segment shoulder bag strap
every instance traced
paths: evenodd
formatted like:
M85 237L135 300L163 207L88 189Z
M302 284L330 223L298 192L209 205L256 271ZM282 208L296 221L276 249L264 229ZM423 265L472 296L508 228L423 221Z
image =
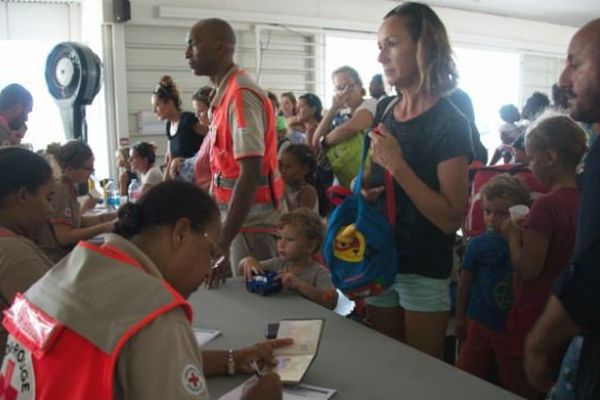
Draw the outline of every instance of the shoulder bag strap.
M385 183L386 211L389 223L393 226L395 226L396 216L395 193L394 188L394 181L392 175L384 168ZM362 187L366 158L371 143L371 139L368 132L364 137L364 140L361 159L361 163L358 175L358 179L354 187L354 195L358 196L362 196L360 192ZM382 121L385 117L393 108L399 99L399 97L397 96L388 103L383 112L380 121Z

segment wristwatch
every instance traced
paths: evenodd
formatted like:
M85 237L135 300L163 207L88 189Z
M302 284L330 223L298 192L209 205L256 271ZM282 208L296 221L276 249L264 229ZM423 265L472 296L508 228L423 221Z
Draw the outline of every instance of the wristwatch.
M229 349L228 351L227 366L227 371L228 375L235 375L236 371L236 366L234 357L234 353L233 349Z
M327 135L323 135L325 136L321 136L319 139L320 146L323 148L328 148L328 145L326 143L326 139Z

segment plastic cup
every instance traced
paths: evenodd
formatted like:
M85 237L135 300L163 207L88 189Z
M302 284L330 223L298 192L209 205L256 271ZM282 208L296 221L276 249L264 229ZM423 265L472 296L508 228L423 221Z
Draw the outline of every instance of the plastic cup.
M510 217L513 222L516 222L523 219L525 217L526 217L529 212L529 208L525 205L520 204L510 207L509 210Z

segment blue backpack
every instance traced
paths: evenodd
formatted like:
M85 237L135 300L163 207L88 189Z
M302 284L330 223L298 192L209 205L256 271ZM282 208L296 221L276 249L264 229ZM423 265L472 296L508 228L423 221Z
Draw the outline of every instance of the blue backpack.
M331 271L333 284L352 300L376 295L391 286L398 271L398 261L393 227L395 222L395 198L392 177L386 170L385 176L386 184L386 203L387 215L365 200L361 194L361 190L366 158L370 145L370 138L368 133L365 137L362 151L361 164L353 191L332 213L328 219L328 224L323 251L324 258Z

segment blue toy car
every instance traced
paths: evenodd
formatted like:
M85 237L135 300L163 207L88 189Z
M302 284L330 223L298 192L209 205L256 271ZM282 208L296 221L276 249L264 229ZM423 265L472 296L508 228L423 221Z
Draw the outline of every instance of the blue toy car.
M253 274L251 278L246 281L246 287L249 292L256 293L260 295L265 296L278 292L282 289L282 284L280 279L276 279L278 273L271 271L265 271L260 274Z

